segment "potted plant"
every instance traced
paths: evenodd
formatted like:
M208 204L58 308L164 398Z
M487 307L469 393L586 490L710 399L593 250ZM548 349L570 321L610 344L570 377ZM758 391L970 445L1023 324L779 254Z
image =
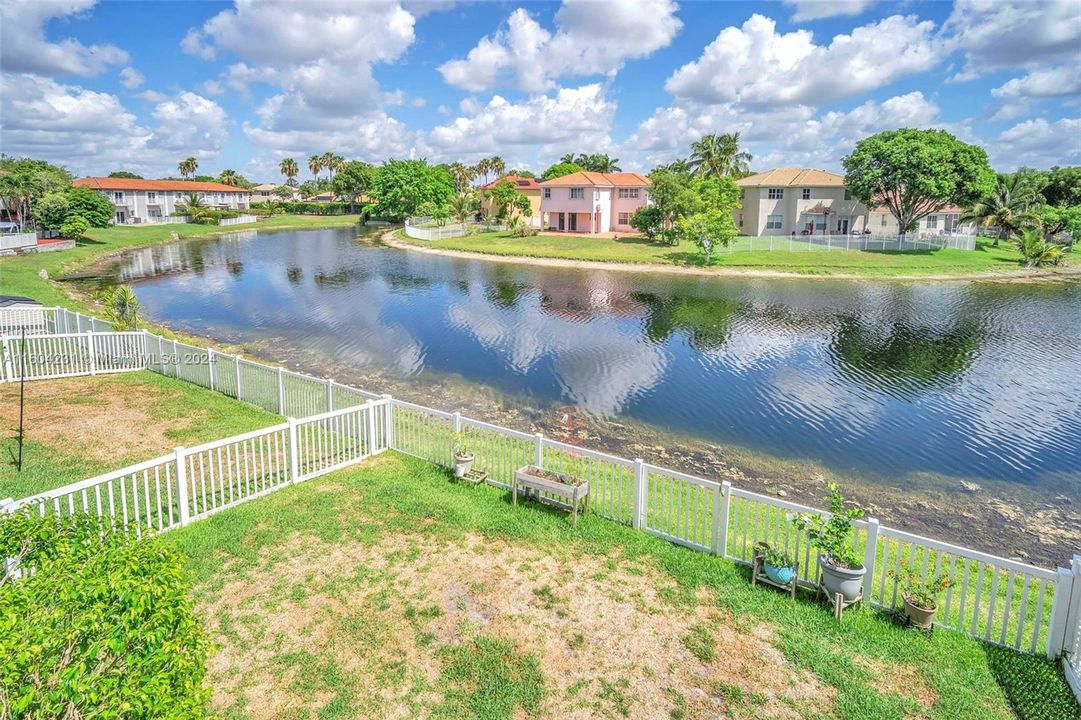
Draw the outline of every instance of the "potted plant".
M761 549L763 560L763 569L766 575L772 582L784 585L791 583L795 575L795 563L784 551L773 548L765 544Z
M794 522L802 530L806 530L809 541L820 551L819 561L824 589L831 598L840 593L846 605L854 602L859 596L866 570L860 557L853 548L853 530L852 521L863 516L862 509L845 507L844 499L836 483L828 483L827 488L830 492L829 512L821 515L800 514Z
M905 613L912 625L922 629L931 629L937 609L937 600L941 593L954 584L954 580L944 573L937 575L930 579L923 579L903 561L899 572L889 571L888 575L896 580L900 588Z
M464 432L460 431L455 434L454 457L454 468L455 476L462 479L470 470L476 454L468 447L468 439Z

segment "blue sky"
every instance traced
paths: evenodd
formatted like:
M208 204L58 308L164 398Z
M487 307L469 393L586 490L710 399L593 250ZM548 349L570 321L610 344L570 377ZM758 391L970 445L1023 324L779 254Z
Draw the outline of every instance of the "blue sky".
M388 157L424 157L437 162L500 154L511 165L539 171L566 152L609 152L629 171L687 155L690 142L705 133L740 131L757 170L786 164L834 169L859 137L893 127L939 127L986 147L997 169L1080 163L1081 154L1081 2L1052 0L873 3L863 0L761 3L677 2L662 0L531 2L274 2L95 2L91 0L14 0L0 5L0 149L10 155L43 157L84 175L128 169L152 176L172 173L181 158L194 154L208 174L231 166L254 180L276 180L279 159L332 151L376 163Z

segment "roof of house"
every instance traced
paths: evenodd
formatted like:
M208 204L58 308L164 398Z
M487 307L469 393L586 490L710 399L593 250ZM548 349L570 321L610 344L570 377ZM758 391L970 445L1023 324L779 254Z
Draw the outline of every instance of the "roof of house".
M36 306L41 306L41 303L33 299L21 296L2 295L4 296L0 296L0 307Z
M281 185L270 183L263 183L253 187L252 190L257 191L273 191L282 186Z
M248 189L237 187L215 182L183 181L96 177L88 177L75 180L71 183L75 186L84 186L100 190L130 190L208 192L225 192L250 193Z
M844 176L839 174L826 171L808 168L776 168L737 180L736 185L743 187L756 187L763 186L778 187L793 186L816 187L844 187Z
M508 181L514 184L517 190L529 190L538 188L538 181L534 178L515 175L507 175L491 182L483 186L483 189L490 189L503 182Z
M630 172L606 173L587 171L580 171L567 175L540 182L540 186L580 186L587 185L603 187L645 187L653 184L649 178L639 174Z

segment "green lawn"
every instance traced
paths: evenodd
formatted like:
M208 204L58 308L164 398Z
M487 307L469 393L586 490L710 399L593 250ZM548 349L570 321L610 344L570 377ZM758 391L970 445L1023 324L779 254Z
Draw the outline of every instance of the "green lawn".
M18 420L19 387L14 383L0 384L0 421L4 424L0 445L0 498L22 498L168 453L178 446L191 446L282 422L278 416L192 384L144 371L128 373L31 382L26 384L24 467L19 473L13 461Z
M503 490L455 484L444 469L389 452L363 465L291 487L164 536L187 554L198 605L219 648L209 664L215 711L224 718L275 717L566 717L796 717L883 720L907 718L1081 718L1057 667L1039 657L1000 652L957 633L907 631L885 613L861 609L848 610L840 624L807 594L794 602L772 589L750 587L746 570L724 560L683 548L588 514L572 529L564 514L528 502L514 509Z
M39 272L43 267L52 277L71 272L92 262L100 256L125 249L169 241L175 231L180 237L202 236L253 229L312 229L355 225L360 217L356 215L334 216L278 215L255 223L222 227L193 224L118 226L90 230L87 238L79 242L76 248L66 251L0 258L0 285L3 293L30 297L48 306L61 306L79 310L86 310L83 304L67 295L58 284L40 279Z
M823 249L808 249L805 243L797 243L803 249L769 251L717 252L711 267L781 271L805 274L848 274L872 276L973 274L1022 270L1019 253L1012 246L991 247L991 240L979 239L975 251L948 250L904 252L888 251L827 251ZM703 267L701 252L686 243L676 246L657 244L640 237L612 239L590 237L586 235L544 235L522 238L513 236L508 232L483 233L470 236L430 241L413 240L400 231L397 236L400 240L419 246L485 253L494 255L698 267Z

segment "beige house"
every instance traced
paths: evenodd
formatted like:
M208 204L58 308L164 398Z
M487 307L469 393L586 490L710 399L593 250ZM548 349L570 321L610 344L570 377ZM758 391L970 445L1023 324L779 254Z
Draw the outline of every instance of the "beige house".
M949 235L954 234L973 235L977 234L978 227L972 222L961 224L960 218L964 211L961 207L947 206L937 213L929 215L919 221L915 231L919 235ZM868 229L875 235L888 235L899 234L899 227L897 221L888 208L881 206L869 211Z
M488 191L500 184L506 182L512 183L517 191L523 194L529 199L532 211L531 217L534 224L539 227L540 217L540 204L541 191L537 179L516 175L507 175L483 186L483 190ZM486 211L491 212L493 203L492 199L485 199ZM511 217L517 214L517 210L515 210Z
M280 199L275 192L281 187L286 187L290 189L292 194L292 200L296 201L300 199L300 194L297 188L285 185L270 183L265 183L254 186L251 191L252 195L252 201L263 202L272 200L276 201Z
M251 192L246 189L215 182L88 177L74 180L71 184L97 190L112 202L115 207L114 224L133 224L170 222L172 218L179 216L178 207L182 207L190 195L195 194L210 208L228 210L246 210L250 207Z
M733 216L741 235L776 236L862 233L868 226L868 209L848 192L844 185L844 177L839 174L810 168L777 168L740 179L736 184L740 187L742 208L733 212Z

